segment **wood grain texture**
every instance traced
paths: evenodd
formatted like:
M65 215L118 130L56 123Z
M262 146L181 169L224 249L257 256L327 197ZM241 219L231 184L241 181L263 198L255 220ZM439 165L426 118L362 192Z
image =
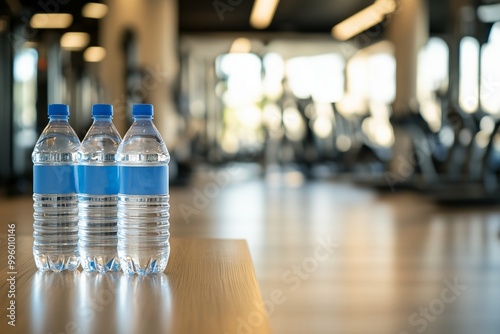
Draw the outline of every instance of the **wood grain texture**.
M8 326L5 316L9 301L6 297L8 292L6 258L6 235L0 236L1 279L0 290L2 315L0 333L178 333L212 333L216 334L237 333L270 333L268 321L262 310L262 301L249 252L245 241L239 240L192 239L171 239L171 256L165 274L145 277L127 276L118 273L102 275L82 272L44 273L37 271L31 255L32 238L28 236L17 237L16 314L16 328Z

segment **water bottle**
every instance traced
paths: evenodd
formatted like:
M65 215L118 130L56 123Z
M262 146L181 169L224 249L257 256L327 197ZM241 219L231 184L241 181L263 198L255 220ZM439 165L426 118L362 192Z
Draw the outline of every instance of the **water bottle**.
M138 104L133 106L132 114L134 121L119 147L117 153L117 160L119 168L120 182L118 198L118 253L122 269L125 274L135 274L144 275L163 272L166 267L170 252L169 237L169 204L168 165L170 158L167 148L161 136L153 123L153 105Z
M92 109L93 123L85 137L78 152L78 189L79 211L79 247L81 263L84 270L90 272L97 271L102 273L108 271L118 271L120 267L117 252L117 208L119 181L118 176L118 169L115 158L116 152L121 141L121 137L112 123L113 110L111 105L101 104L95 104Z
M34 240L33 251L35 262L39 270L44 271L50 270L57 272L65 270L75 270L79 267L78 240L78 201L76 187L75 162L80 143L79 139L69 123L69 109L67 105L59 104L53 104L48 106L49 123L42 133L35 146L32 156L32 160L34 164L33 172L34 228Z

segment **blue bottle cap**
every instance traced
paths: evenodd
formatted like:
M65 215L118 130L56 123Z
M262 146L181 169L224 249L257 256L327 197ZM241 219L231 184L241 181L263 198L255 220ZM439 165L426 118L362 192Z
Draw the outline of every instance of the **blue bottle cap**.
M50 104L48 107L48 115L51 116L69 116L70 112L69 111L69 106L64 104Z
M133 104L132 115L133 117L140 116L153 116L154 114L153 105L149 104L135 104L134 106Z
M113 106L109 104L94 104L92 107L92 115L95 116L113 116Z

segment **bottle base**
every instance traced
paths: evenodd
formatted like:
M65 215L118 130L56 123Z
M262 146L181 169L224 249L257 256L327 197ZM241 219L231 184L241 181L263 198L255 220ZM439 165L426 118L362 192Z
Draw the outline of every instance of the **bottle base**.
M117 256L112 256L90 255L81 255L81 264L84 271L89 272L97 272L101 273L110 272L116 272L120 270L120 263Z
M34 253L34 258L37 268L41 271L51 271L55 272L68 271L73 271L79 268L80 262L80 258L76 255L58 255L38 254Z
M168 256L144 258L143 257L139 258L126 255L120 255L120 262L122 270L125 275L132 275L137 274L141 276L145 276L151 274L162 273L166 268L168 260Z

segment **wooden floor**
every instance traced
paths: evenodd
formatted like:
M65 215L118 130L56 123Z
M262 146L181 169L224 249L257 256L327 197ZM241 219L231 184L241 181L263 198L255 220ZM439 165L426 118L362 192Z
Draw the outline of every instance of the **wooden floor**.
M382 195L349 185L320 182L312 182L292 187L273 185L260 180L240 182L218 186L209 179L189 187L171 189L171 234L177 237L198 237L247 239L273 331L279 334L327 333L358 334L469 333L500 334L500 207L445 208L434 205L422 197L409 193L390 193ZM31 221L31 198L1 199L0 208L1 233L6 233L6 223ZM32 225L18 225L17 234L32 234Z

